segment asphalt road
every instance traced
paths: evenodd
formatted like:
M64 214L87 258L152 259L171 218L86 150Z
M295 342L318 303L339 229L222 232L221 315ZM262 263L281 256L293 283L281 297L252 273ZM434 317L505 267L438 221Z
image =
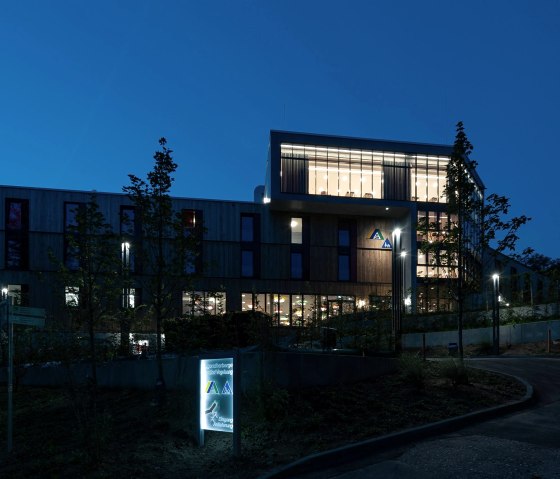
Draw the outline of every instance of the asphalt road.
M303 475L298 477L308 479L328 478L345 479L363 478L402 479L452 478L501 479L560 479L560 360L547 358L493 358L469 360L473 366L509 373L523 378L533 385L537 395L537 403L523 411L467 427L456 432L418 442L373 455L356 462L342 464L338 467Z

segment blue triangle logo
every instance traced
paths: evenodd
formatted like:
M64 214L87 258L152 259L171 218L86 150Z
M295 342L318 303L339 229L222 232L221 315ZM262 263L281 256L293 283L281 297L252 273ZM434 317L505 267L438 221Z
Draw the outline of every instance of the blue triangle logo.
M226 381L222 390L221 394L224 395L230 395L233 393L228 381Z
M385 240L381 247L383 249L392 249L392 245L389 239L385 239Z
M384 240L384 238L380 230L376 228L370 237L371 240Z

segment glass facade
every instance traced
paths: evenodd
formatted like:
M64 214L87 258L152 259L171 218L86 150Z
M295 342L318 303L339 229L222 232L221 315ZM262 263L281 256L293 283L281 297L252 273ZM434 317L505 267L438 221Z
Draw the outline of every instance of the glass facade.
M184 291L182 297L182 313L186 316L199 316L224 314L226 311L226 292L188 291Z
M304 326L332 318L350 314L360 310L368 309L375 310L385 310L389 300L385 297L371 296L367 298L358 298L346 295L314 295L271 293L248 293L241 294L242 311L259 311L271 315L276 326Z
M403 200L430 202L446 202L444 191L449 157L443 156L408 154L395 152L349 149L282 143L281 148L281 192L303 194Z

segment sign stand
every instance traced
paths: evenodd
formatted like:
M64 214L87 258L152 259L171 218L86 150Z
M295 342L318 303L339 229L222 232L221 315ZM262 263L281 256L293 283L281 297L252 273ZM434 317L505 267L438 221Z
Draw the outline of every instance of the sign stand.
M199 388L199 444L201 448L204 444L204 431L209 430L232 433L233 437L233 453L235 457L239 457L241 450L239 412L239 400L241 389L239 378L239 354L236 350L233 355L225 356L221 354L211 354L199 356L198 380Z

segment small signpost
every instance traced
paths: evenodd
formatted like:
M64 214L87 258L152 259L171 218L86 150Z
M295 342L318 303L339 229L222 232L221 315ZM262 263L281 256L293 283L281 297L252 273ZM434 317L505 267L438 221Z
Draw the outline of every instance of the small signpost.
M4 312L0 317L0 326L6 323L8 332L8 383L7 387L8 391L7 420L7 450L9 454L12 451L13 445L13 348L13 324L40 327L44 327L45 319L45 309L16 306L12 306L12 298L6 293L4 293L4 298L0 303L0 307Z
M45 310L41 308L26 307L18 306L13 306L11 309L11 322L14 324L39 327L43 329L45 321Z
M233 451L235 456L240 456L240 429L238 419L240 384L239 386L238 353L227 357L212 355L201 356L199 360L199 442L200 446L204 446L204 431L207 430L224 432L233 434Z

